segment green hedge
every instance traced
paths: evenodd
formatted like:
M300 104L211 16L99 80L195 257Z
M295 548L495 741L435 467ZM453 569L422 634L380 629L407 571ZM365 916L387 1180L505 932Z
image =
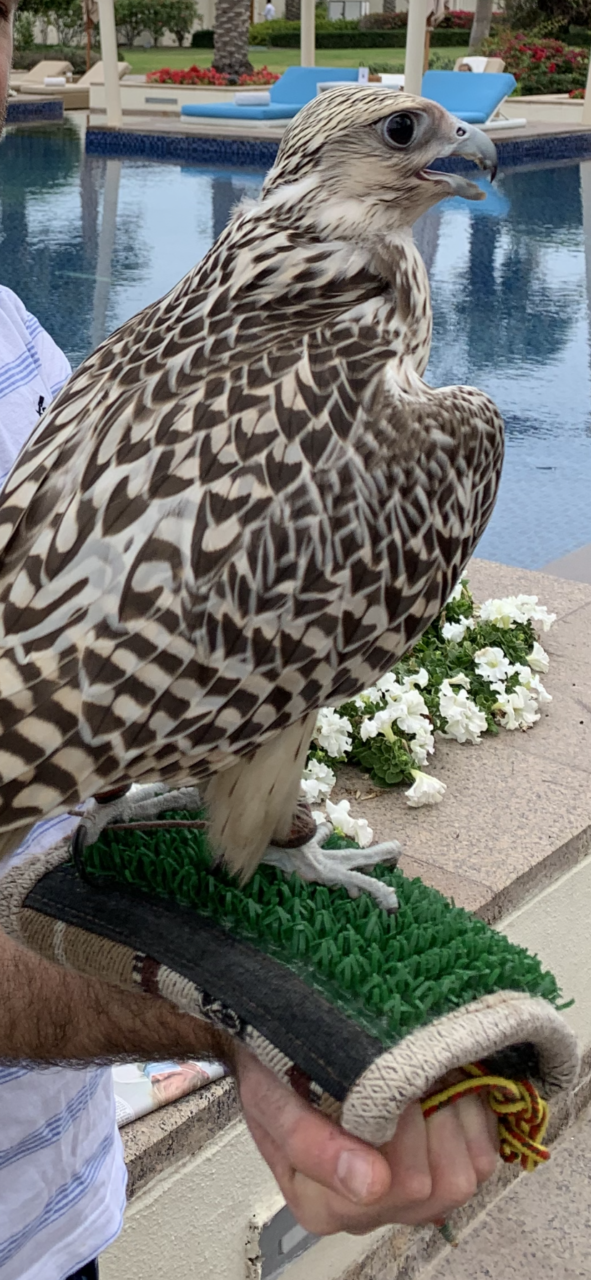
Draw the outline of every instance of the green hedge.
M591 45L591 31L587 29L573 26L569 27L569 43L571 42L579 46L586 47Z
M69 47L57 45L43 46L36 45L33 49L21 50L15 49L14 53L13 64L18 71L28 71L32 69L40 62L46 60L69 61L72 66L74 76L86 73L86 49L80 46ZM93 49L90 56L91 65L95 65L100 59L99 53Z
M214 45L214 34L213 30L203 29L205 30L198 30L193 33L191 39L191 47L196 48L202 48L213 49Z
M349 24L355 26L355 30L345 31L335 29L341 25L334 22L328 30L324 27L316 29L316 49L406 48L406 29L374 30L360 30L358 24ZM286 24L287 30L265 31L265 40L260 33L261 24L251 28L250 41L251 45L263 45L269 48L300 48L300 25L296 23ZM431 48L468 47L470 31L459 29L451 30L438 28L431 34ZM276 25L268 22L267 27Z

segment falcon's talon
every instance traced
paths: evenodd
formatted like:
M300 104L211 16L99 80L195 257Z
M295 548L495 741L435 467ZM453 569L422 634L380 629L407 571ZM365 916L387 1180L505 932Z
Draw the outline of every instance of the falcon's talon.
M289 875L295 872L305 881L325 884L331 887L344 887L354 899L363 891L371 895L386 912L393 913L398 909L398 900L394 889L380 881L362 873L356 868L363 867L373 868L380 863L396 863L401 853L401 845L396 841L389 841L363 849L356 848L333 850L323 848L320 842L327 839L332 832L332 826L328 823L319 826L316 838L297 849L286 849L270 845L262 861L277 868Z
M106 826L121 828L147 822L155 826L158 814L167 811L182 810L195 811L203 808L203 801L197 787L189 786L169 790L164 784L156 783L142 786L136 785L132 786L125 796L114 801L97 803L93 798L78 814L86 826L87 843L93 844Z

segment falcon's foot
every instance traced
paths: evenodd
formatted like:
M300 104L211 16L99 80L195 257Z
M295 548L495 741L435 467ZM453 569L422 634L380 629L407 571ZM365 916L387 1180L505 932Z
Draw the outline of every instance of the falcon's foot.
M325 884L331 887L345 887L353 898L364 892L370 894L385 911L392 913L398 909L398 901L394 889L359 871L360 867L372 868L381 863L396 864L402 851L398 841L389 841L363 849L354 848L333 850L323 848L322 843L328 839L334 829L329 822L320 824L313 839L298 848L287 848L271 845L264 856L264 863L274 866L289 874L295 872L306 881Z
M106 825L119 828L140 823L144 826L163 826L158 819L159 814L176 810L194 812L203 808L203 801L197 787L188 786L170 790L162 783L144 785L134 785L122 796L120 792L113 800L90 800L83 809L75 812L83 819L87 834L87 843L94 843ZM182 821L183 826L204 827L206 823L196 820L188 822Z

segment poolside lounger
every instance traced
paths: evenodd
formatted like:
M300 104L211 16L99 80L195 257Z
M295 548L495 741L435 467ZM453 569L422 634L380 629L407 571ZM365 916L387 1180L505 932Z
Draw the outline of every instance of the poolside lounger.
M461 57L457 59L453 69L456 71L463 70L467 70L478 73L500 73L504 71L505 67L505 63L502 58L470 55Z
M72 64L64 60L43 60L38 63L28 72L15 70L11 72L9 82L10 88L22 93L27 93L33 90L43 89L45 78L62 77L72 72Z
M102 61L99 61L74 83L68 83L59 86L43 84L32 86L26 89L26 92L53 98L62 98L66 110L89 109L90 86L104 84L104 70ZM130 63L122 61L117 64L120 79L131 71Z
M319 84L336 83L359 83L359 68L297 67L288 68L276 83L270 87L268 104L240 105L240 93L236 94L235 103L205 104L187 104L180 109L183 117L194 117L242 120L276 120L292 118L305 104L317 96Z
M422 84L422 95L435 101L452 113L469 123L479 124L487 129L516 127L525 125L526 119L507 119L497 116L501 105L516 86L515 78L508 73L469 74L458 71L433 71L424 73Z

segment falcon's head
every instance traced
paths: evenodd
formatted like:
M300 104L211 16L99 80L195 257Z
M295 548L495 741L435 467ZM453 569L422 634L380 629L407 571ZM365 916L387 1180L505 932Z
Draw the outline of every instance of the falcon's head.
M264 204L296 208L299 223L306 215L329 230L346 236L348 222L358 236L361 222L368 234L394 231L409 227L423 212L446 196L459 195L476 201L485 198L481 189L463 175L439 172L429 168L436 160L456 155L471 160L494 177L497 159L494 144L484 132L450 114L433 101L378 87L342 86L323 92L298 113L285 131L276 162L263 187Z

